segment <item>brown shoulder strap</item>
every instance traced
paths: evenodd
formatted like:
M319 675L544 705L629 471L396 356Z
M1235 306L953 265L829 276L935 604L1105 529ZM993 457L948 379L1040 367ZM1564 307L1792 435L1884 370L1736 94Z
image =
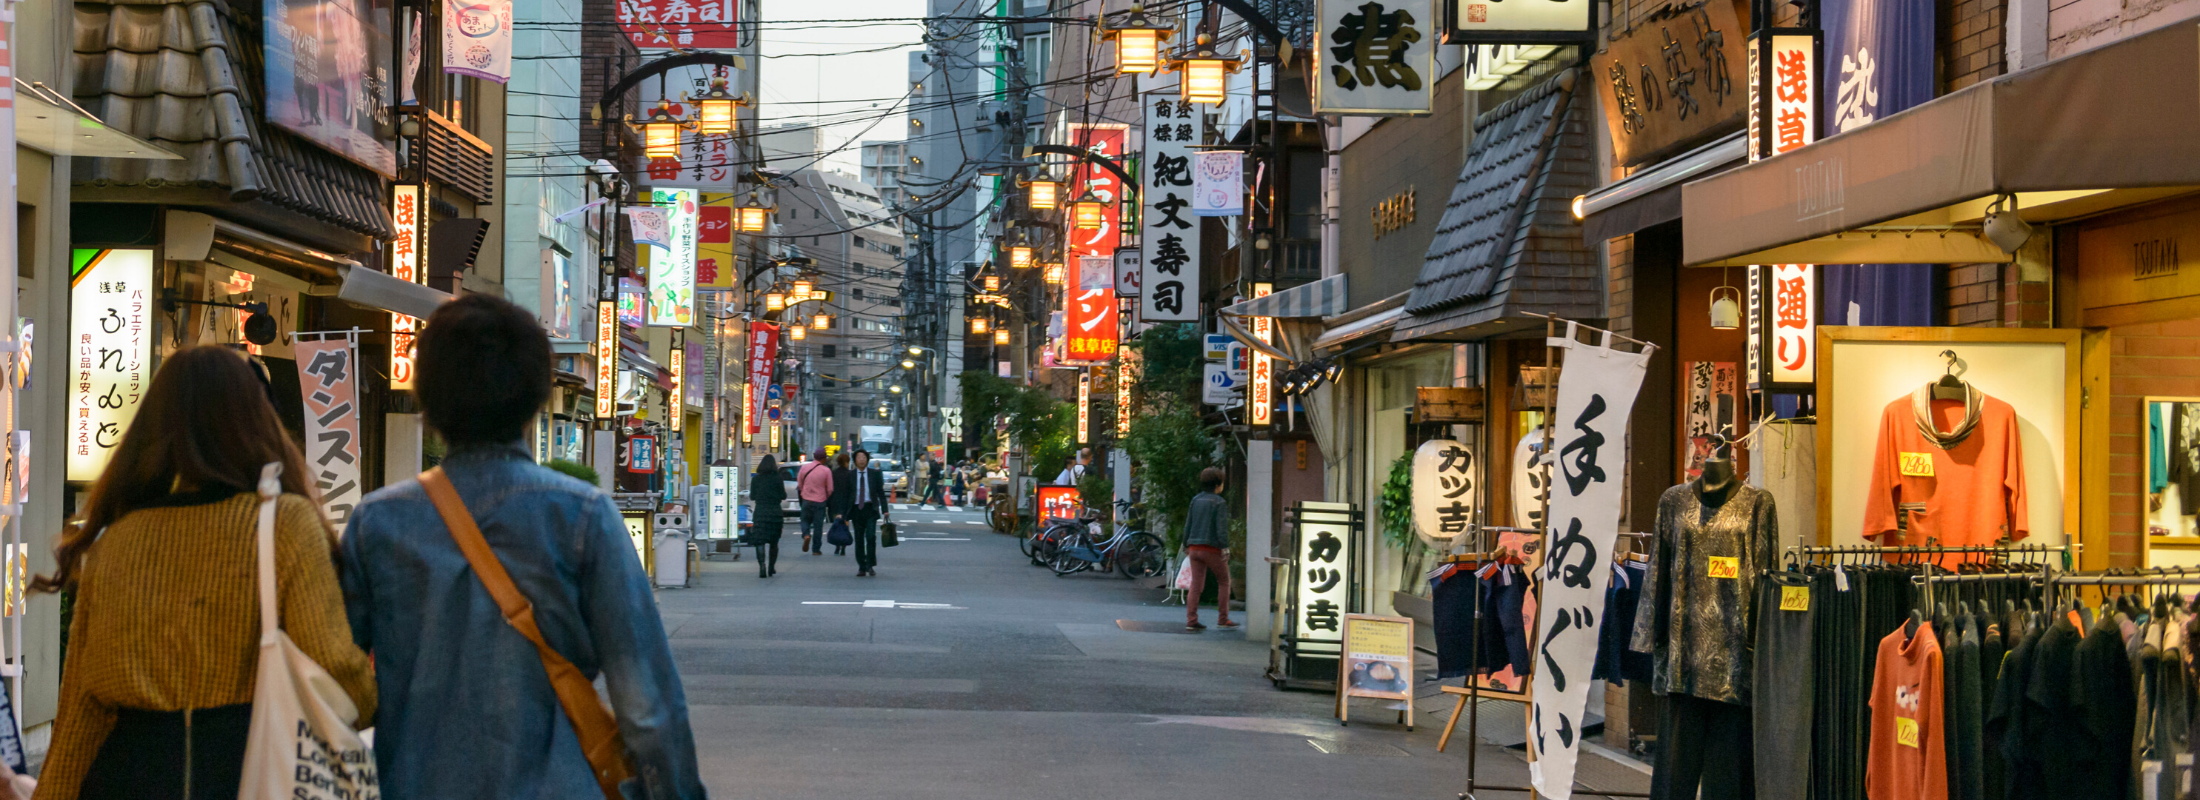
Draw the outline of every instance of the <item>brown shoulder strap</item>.
M529 640L535 647L557 695L606 798L620 800L619 783L631 774L615 718L583 673L546 643L534 618L531 602L518 590L480 532L474 520L440 467L422 473L418 478L471 567L499 607L506 622Z

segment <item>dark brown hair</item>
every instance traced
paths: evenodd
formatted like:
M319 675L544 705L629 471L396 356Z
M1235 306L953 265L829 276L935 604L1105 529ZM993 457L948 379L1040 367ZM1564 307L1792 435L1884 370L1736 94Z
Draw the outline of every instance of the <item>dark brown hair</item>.
M156 374L137 413L104 471L92 486L76 518L66 525L55 548L56 571L32 580L33 591L54 592L74 584L85 550L112 524L130 512L150 505L178 489L254 491L263 464L281 462L283 492L307 497L319 509L319 497L299 449L285 430L268 398L267 386L245 355L223 346L207 345L182 350L168 357ZM332 553L337 541L333 530L327 530Z
M1200 474L1198 480L1203 489L1211 491L1223 484L1226 479L1226 472L1218 467L1206 467Z
M850 455L846 452L841 452L835 456L835 465L840 468L846 468L850 466Z
M778 471L778 464L774 455L767 453L762 457L756 470L756 474L761 475L775 473Z

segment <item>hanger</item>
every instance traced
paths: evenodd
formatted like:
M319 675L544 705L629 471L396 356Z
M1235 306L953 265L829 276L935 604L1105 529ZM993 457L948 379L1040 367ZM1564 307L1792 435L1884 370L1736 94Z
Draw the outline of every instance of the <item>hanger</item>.
M1967 401L1970 390L1970 386L1956 375L1956 368L1961 362L1956 352L1951 349L1941 351L1940 357L1947 359L1946 372L1932 384L1932 398L1936 400L1952 400Z
M1913 609L1904 624L1905 640L1913 640L1923 622L1923 612L1917 609Z

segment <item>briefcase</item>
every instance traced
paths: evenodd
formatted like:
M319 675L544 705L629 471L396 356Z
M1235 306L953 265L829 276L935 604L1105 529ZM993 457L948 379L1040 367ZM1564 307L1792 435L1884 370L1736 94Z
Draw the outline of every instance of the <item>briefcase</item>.
M881 547L891 547L898 546L898 536L896 523L889 521L880 524Z

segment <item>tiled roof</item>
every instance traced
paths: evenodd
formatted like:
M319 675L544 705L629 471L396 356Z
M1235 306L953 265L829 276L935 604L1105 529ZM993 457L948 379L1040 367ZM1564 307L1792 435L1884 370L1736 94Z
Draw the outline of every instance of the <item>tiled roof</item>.
M265 122L259 105L264 92L257 1L243 20L222 0L144 0L140 2L78 2L74 4L75 101L113 127L186 156L181 160L74 158L72 182L80 186L226 190L229 202L266 203L355 232L384 238L392 234L384 203L387 181L379 175Z
M1570 212L1571 199L1594 188L1588 91L1576 91L1576 73L1569 69L1476 118L1474 141L1429 247L1421 273L1404 305L1409 316L1398 324L1398 331L1456 328L1534 312L1589 318L1601 314L1601 279L1597 254L1583 243L1579 223Z

